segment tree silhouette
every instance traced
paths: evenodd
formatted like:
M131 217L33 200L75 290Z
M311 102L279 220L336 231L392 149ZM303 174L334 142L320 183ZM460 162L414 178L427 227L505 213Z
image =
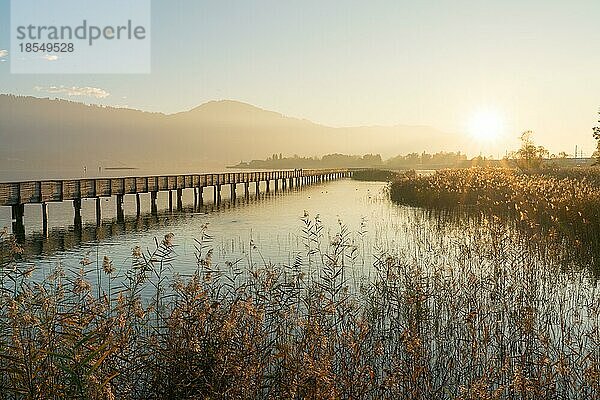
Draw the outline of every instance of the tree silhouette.
M593 127L593 136L596 141L597 139L596 153L595 151L596 161L593 165L600 165L600 126L595 126L597 127ZM600 123L600 120L598 120L598 123ZM599 113L600 115L600 110Z
M525 131L520 135L521 145L520 149L513 153L513 156L516 160L517 166L522 170L539 170L543 165L543 161L545 157L548 157L549 153L543 146L536 146L533 141L532 137L533 133L532 131Z

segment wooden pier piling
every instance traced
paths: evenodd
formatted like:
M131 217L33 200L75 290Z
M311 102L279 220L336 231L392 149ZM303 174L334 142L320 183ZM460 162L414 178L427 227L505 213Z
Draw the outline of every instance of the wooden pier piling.
M149 194L151 194L151 213L154 215L158 214L157 213L157 192L155 191L153 191Z
M82 222L81 215L81 198L75 198L74 200L73 198L74 216L74 226L77 227L81 226Z
M41 205L42 217L42 227L44 237L48 236L48 210L47 203L43 202Z
M96 221L96 225L99 226L101 225L101 199L100 197L96 197L95 202L95 207Z
M12 231L18 241L24 241L25 235L24 222L23 224L24 216L24 204L17 204L12 206Z
M118 195L117 194L116 199L117 220L118 221L124 221L124 212L123 207L124 199L123 195Z
M184 189L178 188L177 191L177 211L182 211L183 209L182 194L182 190Z
M141 209L140 194L138 193L136 193L136 216L139 217L140 217L141 213Z

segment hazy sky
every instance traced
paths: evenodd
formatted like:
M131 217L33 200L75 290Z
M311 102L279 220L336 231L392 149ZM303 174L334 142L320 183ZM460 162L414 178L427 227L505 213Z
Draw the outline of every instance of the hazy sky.
M241 1L157 0L152 2L152 73L148 75L10 75L10 53L0 61L0 92L46 97L51 95L34 87L67 86L95 88L100 91L87 90L87 97L63 96L74 100L116 105L169 113L184 110L213 99L236 99L269 109L333 126L406 124L432 126L448 132L466 132L470 119L481 110L492 110L503 119L502 139L494 153L504 153L505 148L513 146L520 131L532 129L538 142L557 152L562 150L572 153L576 143L589 154L595 146L590 134L600 102L600 1L533 0L463 1L458 0L422 1L327 1L297 0ZM9 0L0 0L0 50L9 49Z

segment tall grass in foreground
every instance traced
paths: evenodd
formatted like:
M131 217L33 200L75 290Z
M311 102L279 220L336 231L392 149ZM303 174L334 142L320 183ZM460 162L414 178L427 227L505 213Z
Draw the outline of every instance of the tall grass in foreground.
M263 260L255 245L246 265L238 260L221 264L214 263L210 237L204 229L197 242L197 269L190 277L176 274L176 238L169 234L149 252L133 249L130 270L117 271L108 257L97 264L85 258L74 271L58 269L41 281L30 278L32 270L23 263L6 262L0 270L0 398L173 399L229 398L234 399L304 398L325 399L513 399L600 398L600 295L594 282L582 273L558 274L552 266L560 256L561 244L545 247L542 255L535 244L497 219L481 216L472 224L459 219L461 235L440 235L421 224L407 224L405 234L413 238L406 247L379 245L373 251L373 276L366 281L351 274L360 248L343 224L329 241L318 218L302 217L302 237L305 248L291 265L273 265ZM90 282L99 273L104 284L95 288ZM17 254L20 247L7 237Z
M468 169L442 170L431 176L420 176L404 177L395 181L390 188L391 198L398 203L441 210L467 207L477 212L484 212L490 215L496 215L515 222L530 233L535 240L542 240L546 237L560 236L565 242L565 246L571 247L578 257L587 256L587 262L596 275L600 276L600 168L576 168L552 170L542 173L522 173L512 169L498 168L472 168Z

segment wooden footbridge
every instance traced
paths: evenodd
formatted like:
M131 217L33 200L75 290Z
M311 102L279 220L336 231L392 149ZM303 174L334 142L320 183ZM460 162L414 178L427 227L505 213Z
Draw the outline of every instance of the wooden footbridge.
M24 235L24 220L25 204L40 204L42 211L42 222L44 234L48 233L48 203L72 201L74 212L74 227L81 227L81 199L96 199L96 224L101 225L101 198L116 197L116 211L117 221L124 221L123 200L125 195L136 195L137 216L141 213L140 193L150 193L151 213L157 213L157 192L169 192L169 209L173 211L173 194L176 193L176 208L182 210L182 194L184 189L194 189L194 206L203 204L204 188L213 187L213 202L218 205L221 201L221 187L229 184L231 200L236 198L238 185L243 185L243 193L245 197L249 196L251 184L255 184L255 192L259 194L261 181L266 184L266 191L270 192L272 183L276 192L281 184L281 188L309 185L320 182L351 177L354 170L348 169L298 169L290 170L221 173L111 178L97 178L66 180L49 180L0 183L0 206L12 206L12 220L13 234Z

